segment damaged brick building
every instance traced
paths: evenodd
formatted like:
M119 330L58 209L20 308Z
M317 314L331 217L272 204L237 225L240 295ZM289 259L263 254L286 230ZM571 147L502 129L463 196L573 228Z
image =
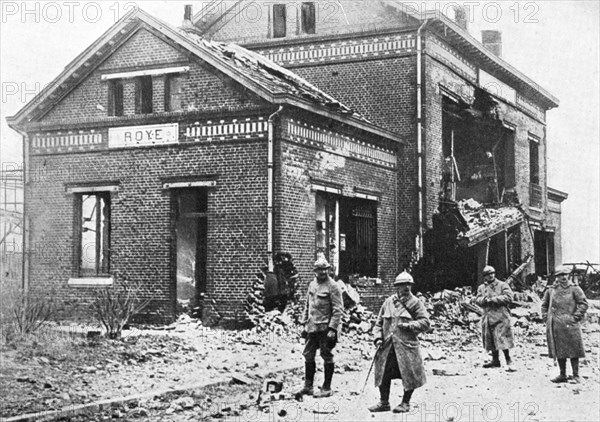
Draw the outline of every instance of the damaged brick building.
M46 253L30 253L26 264L28 289L61 297L69 314L85 313L96 289L130 283L141 287L142 298L152 300L146 318L169 320L177 314L177 299L192 299L201 304L203 315L215 323L242 319L246 296L257 272L265 266L273 272L273 252L285 251L292 254L300 274L310 274L316 253L326 253L337 270L391 280L396 272L397 166L405 143L398 135L374 125L316 87L261 56L237 46L204 40L190 22L191 10L187 9L183 28L174 28L139 10L130 12L66 67L52 83L8 122L24 135L26 174L26 250ZM340 230L347 234L346 239L333 238ZM370 294L375 301L379 293L374 286Z
M266 56L297 73L359 112L378 125L400 134L409 142L399 166L399 268L413 267L422 289L474 285L481 281L478 275L486 263L494 265L500 278L506 278L515 270L546 277L560 261L560 203L568 196L547 186L547 158L546 113L560 104L553 95L502 59L501 32L483 30L481 43L470 34L468 10L455 5L446 12L417 10L414 2L384 1L303 2L281 1L267 4L214 1L194 17L195 24L207 39L235 42Z
M189 7L182 28L174 28L138 10L132 11L77 57L44 91L7 122L24 136L26 171L26 251L50 244L52 253L26 254L25 276L32 290L56 292L71 309L92 300L95 289L128 281L142 284L145 297L153 300L148 312L162 321L176 315L178 298L203 302L203 314L217 321L240 320L255 274L265 266L272 270L275 253L290 253L302 281L310 279L315 256L322 253L332 262L335 275L345 280L358 275L368 280L360 286L364 303L374 307L390 292L395 274L411 266L421 289L474 284L484 263L495 265L502 279L518 268L545 276L560 248L560 204L567 195L546 187L546 111L558 106L559 101L470 35L460 9L453 20L436 12L418 13L397 1L296 2L269 3L214 1L193 16Z

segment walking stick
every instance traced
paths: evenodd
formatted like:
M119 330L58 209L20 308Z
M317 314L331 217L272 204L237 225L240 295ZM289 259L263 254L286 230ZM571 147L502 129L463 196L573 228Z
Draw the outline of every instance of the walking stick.
M378 353L385 347L390 340L391 342L391 338L390 336L387 340L380 343L375 352L375 354L373 360L371 364L364 384L362 389L360 393L360 397L363 394L367 384L370 374L372 371Z

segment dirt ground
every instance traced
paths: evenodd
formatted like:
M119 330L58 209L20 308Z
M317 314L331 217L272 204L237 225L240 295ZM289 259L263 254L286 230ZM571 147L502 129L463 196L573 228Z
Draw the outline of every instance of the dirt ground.
M600 414L600 326L593 324L584 325L584 340L588 354L581 364L582 383L553 384L548 380L559 372L553 361L548 359L543 324L532 323L526 330L515 327L517 347L512 351L516 372L507 372L505 368L483 369L481 365L487 360L476 332L460 329L445 332L439 331L422 336L422 347L428 379L427 385L415 392L410 414L370 414L366 408L378 400L371 375L364 394L360 395L374 351L366 335L345 337L336 348L337 369L333 385L335 392L333 397L319 400L309 397L299 402L291 394L302 385L302 371L289 371L276 377L285 384L281 397L265 395L257 402L262 379L253 375L258 372L273 371L293 364L302 365L302 344L296 334L243 332L212 330L191 323L179 325L170 331L147 330L126 332L124 341L90 340L69 334L56 337L56 331L46 331L45 336L29 337L18 346L1 350L0 377L1 416L6 417L28 412L45 410L212 380L231 379L232 373L246 376L248 384L228 385L182 394L144 400L97 414L78 417L74 421L131 420L154 421L226 420L231 421L453 421L597 421ZM391 405L399 404L402 390L400 381L393 381ZM318 372L317 383L323 378Z

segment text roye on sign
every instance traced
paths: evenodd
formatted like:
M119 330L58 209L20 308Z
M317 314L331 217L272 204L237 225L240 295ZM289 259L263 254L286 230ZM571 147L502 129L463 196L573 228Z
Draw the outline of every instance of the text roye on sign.
M109 148L117 148L143 146L159 145L177 143L178 141L179 123L172 124L135 126L126 127L110 128L108 133L109 143Z

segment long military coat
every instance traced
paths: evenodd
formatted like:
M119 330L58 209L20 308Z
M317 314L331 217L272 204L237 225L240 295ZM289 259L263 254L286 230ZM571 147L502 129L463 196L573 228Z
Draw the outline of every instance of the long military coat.
M547 317L547 323L546 328L549 356L556 359L575 358L581 358L585 357L585 351L583 343L580 322L583 319L588 307L587 299L580 286L570 285L563 287L556 281L545 293L542 304L542 314Z
M381 308L373 331L375 340L379 338L383 340L383 346L378 352L375 358L375 386L380 387L386 365L392 346L394 349L398 366L403 384L404 390L411 390L420 387L426 383L426 377L417 334L426 331L430 328L430 321L425 307L412 293L403 304L401 299L395 294L386 299ZM397 326L401 323L407 323L409 328L401 328Z
M505 350L514 347L514 342L512 328L508 306L513 300L513 294L508 284L496 279L494 281L480 285L474 302L483 309L482 328L482 337L484 348L490 351ZM487 299L484 303L484 298Z

